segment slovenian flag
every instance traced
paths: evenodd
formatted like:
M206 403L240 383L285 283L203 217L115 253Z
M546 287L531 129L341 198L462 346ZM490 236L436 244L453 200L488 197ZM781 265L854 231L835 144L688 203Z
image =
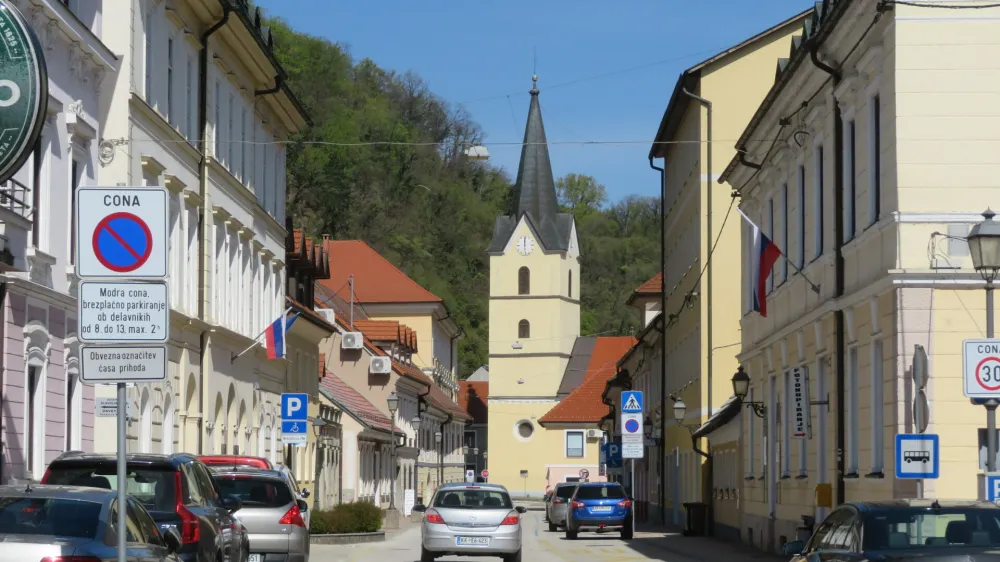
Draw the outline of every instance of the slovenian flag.
M284 357L286 352L286 335L288 330L292 325L300 313L296 312L293 316L286 316L293 309L289 308L265 330L265 342L268 359L276 359Z
M766 296L767 294L766 281L782 252L743 211L737 208L744 219L750 225L752 233L749 261L750 269L750 298L754 309L763 317L767 316Z

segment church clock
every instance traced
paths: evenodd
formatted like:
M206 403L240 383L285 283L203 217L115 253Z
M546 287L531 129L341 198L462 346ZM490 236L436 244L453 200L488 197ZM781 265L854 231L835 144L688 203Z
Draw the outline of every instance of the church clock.
M530 254L533 250L535 245L534 240L527 236L521 236L517 242L517 250L521 255L526 256Z

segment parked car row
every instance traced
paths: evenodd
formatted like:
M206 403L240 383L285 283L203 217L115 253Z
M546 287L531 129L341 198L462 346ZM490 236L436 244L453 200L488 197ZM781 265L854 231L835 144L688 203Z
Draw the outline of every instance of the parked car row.
M136 454L127 455L127 487L126 526L129 561L160 560L172 562L308 562L309 548L307 489L300 490L288 468L257 457L195 456L184 452L170 455ZM61 455L51 463L40 485L0 486L0 562L44 559L117 560L117 456L71 451Z
M567 539L576 540L580 531L619 531L623 539L632 539L634 535L634 522L632 501L620 483L609 482L560 483L545 496L545 514L550 533L563 527Z

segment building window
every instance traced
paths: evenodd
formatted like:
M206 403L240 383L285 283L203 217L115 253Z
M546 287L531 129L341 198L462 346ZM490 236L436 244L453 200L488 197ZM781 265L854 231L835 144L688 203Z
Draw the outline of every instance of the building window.
M580 458L584 457L584 433L581 431L567 431L565 439L565 449L566 457L573 458Z
M526 440L532 437L534 431L534 427L532 423L526 420L525 420L518 423L516 427L516 432L518 436L522 439Z
M880 219L881 207L881 120L880 95L875 95L870 101L870 124L869 131L870 139L869 144L871 153L869 157L870 165L869 216L869 226L875 223Z
M80 166L79 161L74 158L71 163L71 183L70 232L70 237L69 260L70 264L75 264L76 252L76 225L77 215L76 211L77 201L77 193L81 180Z
M797 187L798 221L796 262L799 269L803 268L805 264L805 248L806 238L805 234L806 226L806 174L804 165L798 166Z
M167 44L167 89L166 93L167 117L168 122L172 125L176 124L174 112L174 105L173 101L174 87L173 71L174 61L174 40L169 36Z
M243 107L242 112L242 117L240 122L241 136L241 145L240 150L241 154L240 169L240 178L244 183L248 183L247 176L248 159L247 130L247 111L246 107Z
M233 116L235 112L234 98L234 94L229 94L228 98L227 113L227 127L226 131L227 151L226 165L228 169L235 172L234 159L234 146L232 141L234 137L234 133Z
M568 272L568 297L572 299L573 291L573 274L572 270Z
M882 341L873 339L871 357L871 435L872 463L871 472L875 474L882 474L884 467L884 389L883 366L883 356Z
M788 266L788 260L785 253L788 251L789 237L789 211L788 198L789 192L787 183L782 184L780 217L782 221L781 234L781 240L779 246L783 254L780 258L780 274L782 283L787 280Z
M221 119L221 84L217 81L215 85L214 102L214 121L215 143L215 157L217 161L220 161L222 157L221 130L222 132Z
M519 339L525 339L530 338L530 323L526 320L521 320L518 325L518 335Z
M40 237L42 226L43 214L41 206L42 199L41 192L43 184L42 177L44 156L42 143L43 135L39 135L38 139L33 150L32 162L32 245L36 248L40 248Z
M774 241L774 202L772 198L767 199L767 211L768 215L767 226L767 235ZM773 291L775 284L775 270L773 267L767 278L766 289L768 294Z
M37 462L41 452L39 433L43 425L44 415L42 401L42 394L39 387L41 383L41 375L39 367L33 365L28 367L26 386L28 407L25 412L26 418L26 425L24 453L24 459L26 471L35 472L41 463ZM40 478L41 474L33 474L34 479Z
M773 463L780 463L780 450L781 446L780 431L780 426L782 421L778 396L778 378L776 374L769 376L768 399L766 407L766 412L768 427L776 427L774 431L768 430L766 439L764 441L764 461L763 474L767 476L768 464ZM780 465L776 468L780 469Z
M848 350L847 397L847 443L848 447L846 469L849 476L857 476L858 470L859 442L858 444L859 421L858 417L859 405L858 395L859 379L858 372L859 364L857 347L853 347Z
M518 271L518 295L526 295L530 294L530 271L528 267L522 266Z
M855 176L856 168L855 160L856 132L855 120L851 120L847 124L843 141L844 190L842 195L844 211L843 220L843 234L842 241L846 243L852 240L854 236L856 223L856 180Z
M197 111L198 105L194 93L195 81L193 57L189 56L186 61L186 108L187 114L186 137L189 141L198 135L196 122L197 120Z
M824 199L825 195L824 182L824 150L822 145L815 147L814 163L813 200L814 228L814 259L818 258L823 254L824 246Z

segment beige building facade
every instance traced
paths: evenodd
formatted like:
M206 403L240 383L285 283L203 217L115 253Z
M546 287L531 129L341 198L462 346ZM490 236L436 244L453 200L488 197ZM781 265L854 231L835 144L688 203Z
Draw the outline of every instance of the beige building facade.
M880 15L876 3L855 0L818 4L791 50L778 64L776 81L737 145L746 158L734 158L721 178L740 189L741 208L786 254L765 282L767 317L752 311L749 248L745 252L741 363L751 378L750 400L765 408L763 419L745 410L743 445L744 481L742 534L745 541L773 550L792 537L803 516L819 518L843 501L915 497L915 482L895 479L894 435L913 432L911 363L916 344L928 351L931 377L926 389L930 413L927 432L941 435L941 478L923 481L927 497L975 498L985 423L984 409L972 405L962 392L962 339L984 336L984 283L971 267L964 238L984 208L997 204L995 170L1000 163L995 113L1000 84L989 63L999 29L1000 8L957 11L896 5ZM805 438L797 438L789 391L797 369L806 375L809 401Z
M683 425L699 427L733 394L730 380L738 365L734 357L741 340L739 321L741 286L739 277L731 274L733 264L738 263L743 240L737 212L731 209L733 184L715 185L721 171L736 153L731 143L709 140L738 138L770 87L777 58L786 55L806 15L801 13L684 71L678 80L649 154L650 165L662 158L661 180L664 198L664 270L658 287L665 293L665 335L662 343L666 362L656 371L665 373L663 384L655 386L657 395L647 399L647 410L666 405L662 446L649 449L662 456L663 484L649 500L660 508L650 515L676 525L683 524L685 502L708 501L702 494L704 457L695 451L690 430L677 424L671 413L673 398L683 400L688 409ZM657 287L656 277L638 290L630 303L643 311L648 321L660 309L659 298L648 289Z

